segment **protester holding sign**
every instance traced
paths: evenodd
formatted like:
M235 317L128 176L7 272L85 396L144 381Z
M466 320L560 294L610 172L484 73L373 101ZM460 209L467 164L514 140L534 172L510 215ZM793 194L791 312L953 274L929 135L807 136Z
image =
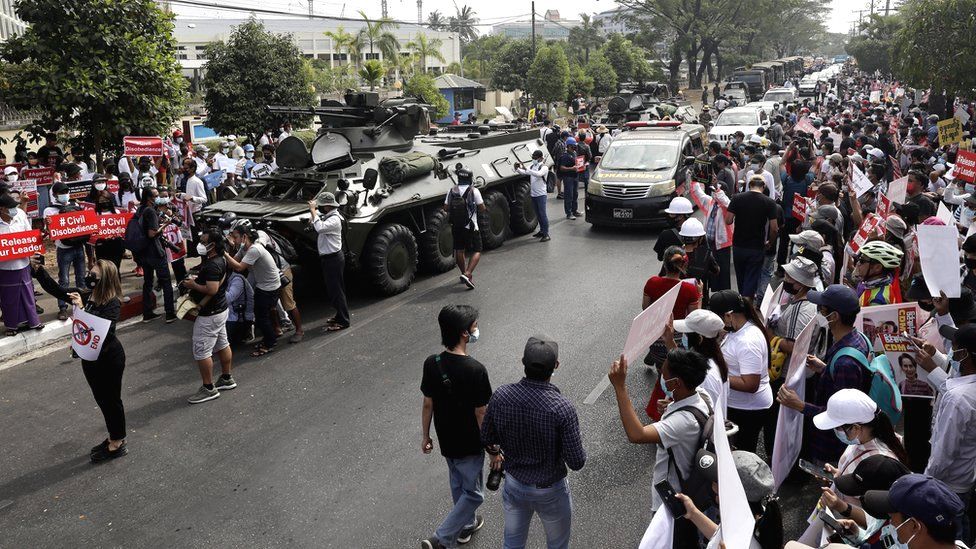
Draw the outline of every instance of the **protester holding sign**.
M871 241L860 247L859 252L855 259L855 276L859 281L856 289L861 307L876 305L895 304L902 302L900 283L897 271L902 262L903 252L885 241Z
M170 323L176 320L172 281L162 241L164 231L171 220L161 221L155 206L163 203L156 188L151 187L142 190L141 206L135 215L148 242L144 249L138 253L139 263L143 268L143 322L148 322L159 317L154 311L156 305L153 290L154 281L157 276L164 296L165 314L165 322Z
M40 329L43 325L38 318L28 264L28 259L22 256L10 259L2 259L8 251L12 257L14 249L9 251L0 237L0 307L7 336L13 336L21 329ZM17 201L8 193L0 192L0 235L24 234L32 230L31 224L24 211L17 208Z
M84 246L90 232L69 237L58 238L54 235L50 235L56 242L58 270L58 279L63 289L68 286L70 270L74 269L75 287L83 287L86 270L86 257ZM49 234L52 229L53 219L57 216L82 210L80 206L70 198L68 186L62 182L57 182L51 188L56 201L49 207L45 209L43 214L46 221ZM59 299L58 304L59 309L58 320L68 320L67 302Z
M119 219L119 213L116 207L114 196L107 188L107 182L104 176L96 175L93 179L93 190L91 200L95 205L95 210L99 217L100 227L104 228L107 219ZM101 232L95 235L94 253L96 258L111 261L119 269L125 252L122 239L124 235L124 223L121 223L122 233L111 236L105 235ZM111 216L103 219L102 216Z
M115 334L116 322L119 318L121 309L121 281L118 271L112 262L100 259L85 276L82 287L65 289L54 282L37 259L31 261L32 273L45 291L63 301L69 301L77 308L97 317L112 321L95 360L82 360L83 371L97 403L104 417L109 437L91 450L90 457L93 464L118 458L127 455L125 414L121 396L122 378L126 362L125 350ZM91 338L86 326L76 323L73 329L74 338Z

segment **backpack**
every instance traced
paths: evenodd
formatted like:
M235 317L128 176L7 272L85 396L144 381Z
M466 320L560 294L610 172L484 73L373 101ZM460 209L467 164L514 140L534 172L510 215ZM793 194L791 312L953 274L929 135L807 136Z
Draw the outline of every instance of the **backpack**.
M149 240L142 226L142 215L133 215L127 223L123 242L123 246L134 254L138 254L146 250L149 244Z
M872 376L869 396L889 418L894 425L900 421L902 414L902 400L900 391L895 379L892 367L885 353L880 353L871 360L858 350L852 347L844 347L837 352L831 360L828 368L831 375L836 361L843 356L851 357L863 366ZM862 333L860 334L871 350L872 345L866 336Z
M668 448L669 469L673 465L680 484L676 489L690 498L701 509L709 508L713 503L714 498L711 486L712 482L701 473L697 464L701 456L702 450L713 451L714 447L711 440L711 434L714 428L714 418L712 406L708 399L703 398L709 411L707 416L694 406L686 406L678 409L671 413L689 412L695 418L699 426L699 436L696 446L696 451L690 465L688 478L683 478L680 469L677 465L672 448Z
M65 245L71 247L77 247L89 242L91 235L74 236L60 240ZM74 204L57 206L60 214L70 213L80 211L82 211L82 208Z
M465 190L463 194L459 192L457 186L451 190L449 204L449 215L452 226L456 229L463 229L469 225L471 218L471 204L473 201L473 186L469 185L467 190Z

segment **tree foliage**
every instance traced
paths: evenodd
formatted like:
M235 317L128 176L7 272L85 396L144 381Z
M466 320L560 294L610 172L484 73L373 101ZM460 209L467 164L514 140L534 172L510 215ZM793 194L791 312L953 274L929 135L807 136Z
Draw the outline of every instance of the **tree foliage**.
M427 58L433 58L444 64L445 59L440 50L443 44L441 39L437 38L428 38L424 33L417 33L415 39L408 42L405 46L413 52L420 65L422 72L426 72L427 68Z
M976 26L976 0L907 0L900 8L903 25L896 33L894 42L893 55L895 74L915 88L930 88L936 92L943 92L971 99L976 97L976 71L973 64L976 59L976 43L973 39L973 30Z
M552 102L565 99L569 84L569 63L562 49L557 47L543 46L538 51L528 72L527 83L527 89L537 101Z
M290 36L268 32L261 23L252 18L236 27L226 42L215 42L208 45L206 51L208 60L205 66L206 74L203 83L206 90L204 102L208 112L208 125L219 133L257 135L266 127L275 127L287 120L301 127L311 122L309 117L289 117L265 112L265 105L289 105L306 106L312 104L313 96L308 71L303 70L305 60Z
M385 74L385 68L383 64L380 60L373 59L365 61L359 71L359 75L370 87L370 91L374 90L378 83L381 81Z
M578 63L573 62L569 68L569 76L567 89L568 93L564 99L570 100L579 94L585 97L590 97L593 91L594 85L594 81L592 77L586 73L583 67Z
M584 68L585 72L593 81L593 87L592 92L595 97L607 97L617 92L618 82L617 75L612 66L602 54L596 53L590 57L590 60Z
M25 129L34 135L65 129L80 131L78 142L101 158L103 150L119 150L125 135L163 135L185 108L186 80L181 76L173 33L173 17L164 13L153 0L87 0L84 9L78 9L75 3L58 0L18 0L15 5L16 15L29 25L24 33L0 44L0 57L5 63L0 80L3 101L12 107L40 113Z
M398 24L388 17L384 17L377 20L372 20L362 11L358 11L363 20L363 26L360 30L358 36L361 45L356 49L360 52L374 54L376 49L380 51L384 57L391 57L399 54L399 42L391 30L398 28Z
M510 41L501 48L495 61L492 71L492 83L495 88L505 91L523 90L527 89L527 76L533 64L532 45L529 39L519 39Z
M900 16L894 15L888 16L872 15L860 30L859 34L850 40L846 46L846 52L855 58L860 68L870 73L877 70L885 74L890 74L892 69L891 58L894 37L901 24Z
M359 80L352 70L352 66L347 64L330 67L328 61L320 59L306 60L307 68L309 75L309 80L317 93L328 93L341 92L347 89L355 88L359 85Z
M598 20L593 20L589 14L584 13L580 13L580 25L574 27L570 30L567 42L572 49L572 53L575 60L585 65L589 60L591 51L599 48L606 38L604 35L602 21Z
M470 42L478 37L477 25L478 19L475 11L469 5L464 5L460 8L456 8L456 14L448 19L446 29L457 34L463 45Z
M613 34L600 51L602 55L613 69L620 82L632 81L634 73L634 56L631 51L633 47L631 42L619 34Z
M416 97L422 99L425 103L435 106L429 116L434 120L439 119L447 115L450 109L449 103L436 87L434 80L431 76L423 73L417 73L408 79L404 87L404 95Z

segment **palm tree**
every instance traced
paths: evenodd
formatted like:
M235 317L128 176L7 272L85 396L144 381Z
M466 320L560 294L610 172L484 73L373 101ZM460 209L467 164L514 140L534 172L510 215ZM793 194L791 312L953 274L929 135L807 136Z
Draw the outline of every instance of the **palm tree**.
M340 25L335 31L326 31L323 35L331 39L336 53L341 54L345 49L351 61L354 55L354 51L358 57L357 46L357 37L345 31L344 27Z
M457 33L462 43L470 42L478 37L476 26L478 19L474 10L469 5L465 5L456 11L456 15L449 18L447 27L449 31Z
M438 38L429 39L425 34L418 33L415 39L407 43L406 47L414 53L420 62L421 69L425 74L427 71L427 58L431 57L443 63L447 62L446 61L440 50L443 44L442 40Z
M359 36L364 46L368 44L369 52L370 56L374 54L374 46L378 48L385 58L389 58L398 55L399 49L399 42L389 29L399 28L397 24L393 22L390 18L384 17L377 20L370 20L363 11L359 11L360 16L363 18L365 25L359 32Z
M428 14L426 26L432 30L442 30L448 26L448 20L438 11L440 10L436 10Z
M584 49L584 64L589 62L589 50L599 48L604 41L603 32L603 24L602 20L592 20L590 14L580 13L581 24L577 28L581 41L579 45Z
M411 70L417 62L415 54L408 54L402 53L393 57L385 58L384 63L385 70L387 75L394 74L394 82L403 80L411 74Z
M372 59L365 61L359 71L359 76L370 85L370 91L374 90L377 83L383 78L385 71L383 64L378 60Z

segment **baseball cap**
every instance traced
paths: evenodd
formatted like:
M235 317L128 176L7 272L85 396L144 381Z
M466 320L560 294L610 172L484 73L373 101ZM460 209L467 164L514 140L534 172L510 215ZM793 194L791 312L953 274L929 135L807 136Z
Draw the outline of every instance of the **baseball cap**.
M898 478L910 474L911 470L895 458L882 454L877 454L864 459L857 465L852 473L835 477L835 486L844 495L855 497L861 496L870 490L883 490L891 487Z
M813 417L813 423L818 429L826 431L845 425L856 424L864 424L873 420L878 409L877 405L868 395L857 389L840 389L828 399L827 410Z
M885 154L881 149L877 148L873 148L867 152L868 155L878 159L884 158Z
M820 250L824 245L824 241L822 235L816 231L808 229L796 234L789 235L790 241L794 244L799 245L814 250Z
M683 222L679 232L679 236L693 238L705 236L705 230L700 220L694 218L690 218Z
M897 512L916 519L930 527L938 527L951 531L955 526L955 517L962 512L964 506L960 498L942 482L928 475L914 473L903 476L894 482L888 491L870 490L862 498L863 507L871 516L882 517Z
M953 342L953 348L964 348L968 350L976 350L976 325L972 324L968 324L958 328L944 325L939 328L939 334Z
M696 309L689 313L685 319L673 321L674 331L682 333L696 333L708 338L713 339L717 337L723 330L725 323L718 315L711 311L706 309Z
M736 450L731 453L748 502L753 503L760 503L764 498L773 494L775 490L773 475L768 465L754 453ZM714 453L701 449L696 455L696 464L704 477L714 482L718 482L718 469L717 458Z
M524 348L522 362L527 371L532 369L540 373L550 373L555 369L558 358L558 344L549 337L542 335L536 335L528 338L527 342Z
M814 304L823 306L831 310L843 314L857 313L860 309L860 305L857 298L852 289L846 286L838 284L831 284L823 291L812 291L808 293L808 300Z
M710 295L708 308L717 315L721 316L729 312L742 312L744 309L744 303L742 297L738 292L729 289L720 291Z
M810 260L804 257L796 257L784 266L784 272L797 282L809 288L815 287L818 273L818 267Z
M672 199L668 207L664 211L665 213L672 214L687 214L689 215L693 213L693 207L691 201L684 197L679 196Z
M576 145L577 143L576 139L571 137L569 137L568 139L567 137L566 144L567 146Z
M4 168L4 176L15 175L19 174L18 173L18 169L14 166L8 166Z

